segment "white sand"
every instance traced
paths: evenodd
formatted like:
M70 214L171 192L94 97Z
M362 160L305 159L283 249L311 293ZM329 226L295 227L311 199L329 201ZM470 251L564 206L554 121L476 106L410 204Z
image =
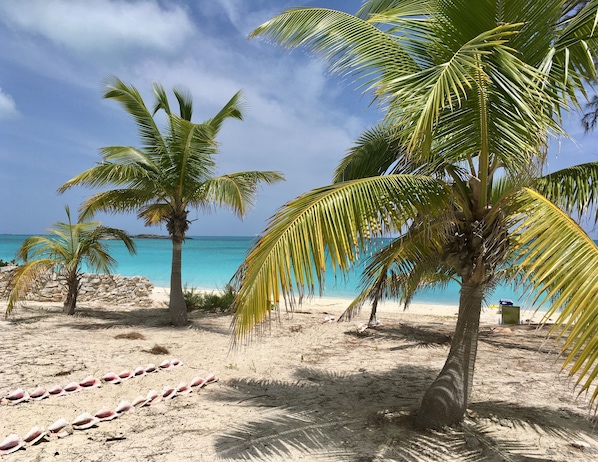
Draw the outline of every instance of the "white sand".
M122 400L128 400L212 373L221 380L189 395L175 397L59 439L55 437L0 458L1 461L165 461L264 460L268 461L519 460L589 461L598 459L598 443L585 400L576 400L570 383L560 374L557 357L541 346L546 332L524 326L498 327L496 309L483 312L474 388L464 427L444 432L417 432L411 425L423 393L444 364L456 318L457 307L413 305L406 313L389 303L379 308L380 327L360 333L358 328L368 321L369 309L349 323L324 323L328 316L339 316L349 301L338 299L313 299L292 316L283 315L280 323L273 323L268 335L239 350L231 350L230 316L191 312L189 329L169 327L167 309L123 307L81 303L74 317L62 316L60 304L28 303L26 307L18 307L11 318L0 320L0 398L19 388L27 390L78 381L90 375L96 377L174 358L184 361L181 367L61 397L0 406L0 440L13 433L23 437L33 426L47 427L61 416L70 422L83 412L94 413L104 406L113 408ZM156 344L169 350L167 354L148 353ZM141 334L142 339L118 338L131 333ZM157 289L155 297L164 301L164 289Z

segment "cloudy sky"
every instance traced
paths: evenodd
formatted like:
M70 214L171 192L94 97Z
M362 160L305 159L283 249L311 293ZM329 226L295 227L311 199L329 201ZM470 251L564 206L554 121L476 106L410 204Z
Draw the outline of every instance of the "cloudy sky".
M190 235L254 235L263 230L269 217L285 202L310 189L330 183L333 170L357 136L380 117L368 97L355 90L351 83L327 74L325 64L299 50L291 53L259 39L247 40L248 34L256 27L288 6L301 5L320 6L356 12L362 0L90 0L1 0L0 5L0 198L0 234L41 234L56 221L65 221L64 205L76 209L90 190L77 187L60 196L55 191L62 183L99 161L98 149L107 145L137 145L136 128L117 102L102 99L102 82L111 74L135 86L151 102L151 83L158 80L169 91L175 85L185 85L192 93L195 105L194 120L199 122L213 116L239 89L244 91L247 101L242 122L228 119L220 133L219 173L247 170L276 170L285 173L287 181L261 189L255 209L242 222L226 211L192 213ZM584 136L579 126L579 115L573 114L568 128L575 141L554 142L551 151L551 169L597 159L596 136ZM132 233L152 232L166 234L163 228L146 228L132 215L98 216L105 225L123 228Z

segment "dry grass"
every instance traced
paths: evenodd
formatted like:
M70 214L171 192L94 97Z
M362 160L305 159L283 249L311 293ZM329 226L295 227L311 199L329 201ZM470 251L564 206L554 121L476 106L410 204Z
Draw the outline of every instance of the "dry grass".
M159 355L168 354L170 353L168 349L167 348L157 344L155 344L151 349L147 350L141 350L142 352L151 353L149 354Z
M142 334L138 332L132 331L133 332L122 333L124 334L119 334L114 337L116 339L120 339L141 340L145 340L145 336Z

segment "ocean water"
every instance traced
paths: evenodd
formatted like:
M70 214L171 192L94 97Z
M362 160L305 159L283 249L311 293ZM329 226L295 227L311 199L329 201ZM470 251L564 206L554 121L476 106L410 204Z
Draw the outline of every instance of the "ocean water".
M200 237L196 236L187 238L183 246L182 265L183 285L189 288L216 290L223 289L233 276L243 261L255 238L249 237ZM157 287L169 287L172 245L170 239L135 239L137 250L136 255L130 255L123 244L118 241L107 241L112 256L117 260L118 264L111 272L127 276L139 275L146 277ZM323 294L324 297L335 297L352 298L358 294L360 270L356 268L346 276L342 276L335 280L330 269ZM459 300L459 285L455 282L444 289L424 291L416 296L414 303L458 305ZM28 235L0 235L0 259L7 261L14 259L17 250ZM517 305L524 305L524 297L511 286L500 286L489 298L488 304L498 304L500 299L510 299Z

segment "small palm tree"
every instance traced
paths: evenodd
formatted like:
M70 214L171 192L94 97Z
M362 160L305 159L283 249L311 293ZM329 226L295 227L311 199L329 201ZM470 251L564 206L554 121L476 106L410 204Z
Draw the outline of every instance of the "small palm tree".
M550 303L549 316L558 313L556 325L568 339L566 364L571 364L570 373L580 372L586 389L598 373L598 248L570 215L584 216L596 207L598 196L598 163L584 164L547 175L544 171L548 136L562 134L561 111L578 107L585 83L596 76L593 59L598 55L598 41L595 35L598 1L594 0L578 7L566 0L451 0L367 0L356 15L322 8L297 8L282 12L252 33L292 48L305 46L327 59L332 71L355 76L386 109L384 121L364 134L336 171L333 184L307 193L289 203L275 215L237 273L234 327L237 338L244 338L270 318L271 304L293 299L293 291L313 293L315 286L322 286L328 257L336 271L347 271L378 236L399 235L373 254L364 273L363 291L346 314L347 318L366 301L372 301L373 311L381 298L396 298L407 304L419 290L457 280L461 283L458 319L446 363L423 397L416 421L420 427L439 427L463 420L473 385L481 310L486 296L502 281L518 281L539 305Z
M226 206L240 217L244 216L253 204L259 183L273 183L284 179L281 173L269 171L247 171L215 176L218 146L215 140L223 122L229 118L242 120L241 106L242 96L239 91L214 117L198 124L191 122L193 111L192 99L188 91L175 87L174 92L179 105L179 114L172 112L164 88L156 82L153 86L155 101L153 110L148 109L136 88L127 85L114 76L107 82L104 97L118 101L133 118L137 125L142 144L140 148L125 146L112 146L101 149L102 161L68 181L58 189L61 193L76 185L99 187L110 185L119 188L94 194L87 198L81 206L82 216L89 217L99 211L114 213L135 211L147 226L164 223L173 243L169 306L172 323L176 326L187 325L187 313L182 284L182 248L190 223L188 216L190 208L209 210L213 206ZM168 128L162 134L154 118L158 111L165 111Z
M67 223L60 222L56 223L48 236L31 236L25 240L17 252L17 258L25 263L18 266L9 284L10 291L6 314L8 316L22 295L29 290L42 275L46 275L52 272L64 277L67 293L64 303L64 312L71 316L75 312L84 263L92 271L109 274L116 261L109 255L105 239L122 240L130 253L135 254L135 244L126 232L118 229L102 226L97 222L84 222L80 220L74 225L71 220L70 210L67 205L65 208L68 219Z

